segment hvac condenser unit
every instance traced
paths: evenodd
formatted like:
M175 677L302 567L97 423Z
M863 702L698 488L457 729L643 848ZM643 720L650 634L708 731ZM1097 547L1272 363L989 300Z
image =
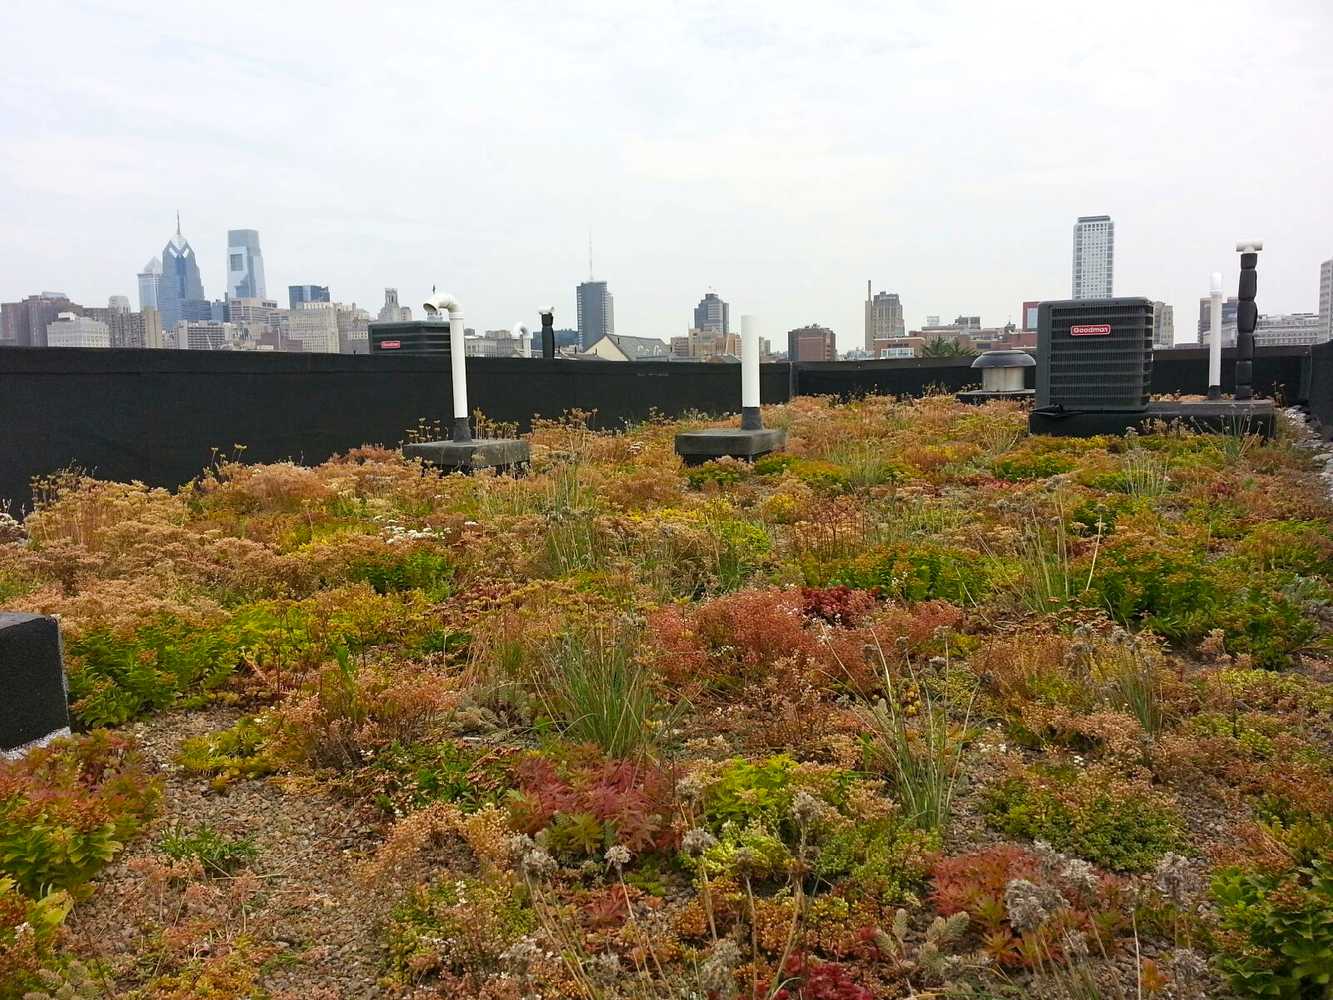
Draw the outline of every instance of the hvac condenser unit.
M1130 297L1042 302L1039 307L1036 400L1037 408L1070 411L1141 411L1147 409L1152 370L1153 304L1149 299Z
M369 324L368 333L371 353L428 354L448 354L450 350L450 326L447 321L417 321L375 322Z

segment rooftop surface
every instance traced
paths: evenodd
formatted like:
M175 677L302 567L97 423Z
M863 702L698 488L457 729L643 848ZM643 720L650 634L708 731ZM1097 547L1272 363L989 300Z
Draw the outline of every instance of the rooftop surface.
M0 523L0 608L60 615L77 736L0 768L0 998L89 977L103 996L720 998L1318 996L1333 954L1333 706L1330 506L1305 430L1284 420L1276 439L1174 432L1083 439L1030 437L1016 404L970 407L939 395L907 403L874 396L845 406L810 396L764 410L766 426L787 430L789 450L748 465L727 461L682 468L672 438L703 423L651 422L609 435L577 419L539 424L530 437L534 467L522 478L430 475L392 451L364 447L314 468L223 460L178 492L58 476L22 525Z

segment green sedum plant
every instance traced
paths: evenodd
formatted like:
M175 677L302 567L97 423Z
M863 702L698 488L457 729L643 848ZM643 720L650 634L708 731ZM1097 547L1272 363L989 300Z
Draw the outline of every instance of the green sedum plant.
M1333 988L1333 858L1326 856L1287 873L1257 872L1234 866L1221 869L1213 876L1212 891L1223 932L1218 963L1237 993L1243 997L1261 997L1279 1000L1324 1000Z
M178 759L185 772L210 777L214 790L221 790L235 781L263 777L276 771L276 764L266 752L267 731L256 717L243 717L227 729L184 740Z
M531 932L537 923L524 888L497 875L491 878L463 877L419 887L392 912L386 932L390 982L403 986L445 974L460 977L480 977L499 970L502 954L519 939Z
M102 731L61 741L31 752L19 761L0 764L0 876L10 876L22 891L35 899L50 889L79 888L111 860L155 811L160 794L159 785L144 772L141 758L128 739Z
M43 983L42 975L45 964L52 958L57 936L73 902L68 893L56 890L35 900L22 892L14 878L0 875L0 1000L19 1000Z
M158 841L158 850L174 860L196 859L210 877L227 877L253 862L260 854L252 837L230 838L206 824L191 829L177 823Z
M1113 871L1132 872L1149 870L1165 852L1185 847L1183 824L1173 804L1160 793L1141 782L1127 781L1104 769L1079 770L1067 767L1049 767L1012 776L986 789L982 803L990 825L1011 837L1046 841L1058 851L1083 858Z

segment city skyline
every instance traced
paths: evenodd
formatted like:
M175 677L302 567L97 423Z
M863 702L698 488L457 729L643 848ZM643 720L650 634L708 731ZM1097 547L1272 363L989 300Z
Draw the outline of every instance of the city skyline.
M1048 2L1026 10L944 4L928 10L741 4L722 10L693 2L671 12L591 2L573 18L542 9L412 10L408 32L395 4L351 30L335 6L240 4L225 18L190 0L160 12L116 0L64 20L57 8L20 4L8 20L15 37L59 37L69 72L53 73L41 46L13 47L0 126L0 211L10 237L0 254L6 300L52 286L90 303L134 291L135 269L160 248L178 206L210 292L223 297L227 230L246 225L261 232L269 290L318 278L342 301L377 302L390 284L416 309L433 285L452 291L484 325L507 326L555 303L558 325L574 325L573 287L586 271L587 231L595 233L599 273L616 292L618 331L664 338L679 334L681 302L714 283L738 309L831 326L843 351L862 343L864 277L902 295L911 329L928 315L982 314L988 323L1018 322L1021 300L1065 298L1069 285L1069 229L1079 215L1105 211L1117 221L1116 293L1166 301L1187 317L1217 269L1236 287L1235 240L1264 238L1260 307L1278 314L1318 309L1309 273L1332 254L1333 213L1325 170L1333 139L1309 126L1308 109L1333 89L1333 11L1313 0L1268 9L1222 0L1209 13L1230 28L1202 47L1194 12L1138 2L1086 10ZM305 39L281 60L252 60L256 23L265 37ZM305 122L300 130L263 130L243 116L201 118L201 108L260 108L260 122ZM469 38L441 76L437 38ZM1225 103L1226 121L1244 122L1247 156L1212 113ZM1237 91L1234 68L1258 58L1265 68ZM548 154L574 134L587 143L573 160ZM970 127L969 155L958 156L959 123ZM604 127L586 131L586 109L597 108Z
M161 258L154 256L135 277L141 306L145 303L145 292L161 299L164 268L176 276L177 283L182 289L198 287L203 297L195 302L193 311L187 309L188 316L179 312L182 303L187 301L189 292L184 290L178 303L172 303L169 291L165 314L177 311L177 319L206 320L201 307L211 301L203 288L210 266L206 258L201 262L193 244L182 235L179 211L176 218L177 231L164 247ZM228 295L236 289L233 283L236 273L234 252L238 245L248 246L251 255L242 276L251 283L246 289L257 286L260 292L265 291L263 254L259 249L257 230L227 230L227 254L221 255ZM1261 300L1261 311L1269 315L1296 315L1311 312L1325 316L1329 261L1321 261L1307 300L1287 307L1268 306ZM1104 222L1110 225L1109 239L1113 261L1115 235L1114 222L1108 215L1078 217L1075 222L1073 264L1069 266L1076 289L1079 276L1080 232L1090 223L1095 225ZM579 282L575 287L573 308L567 318L570 326L577 326L581 294L584 288L601 287L607 298L609 311L614 308L608 282L604 280ZM833 326L840 354L862 348L863 335L853 328L840 330ZM1000 327L1011 321L1021 330L1025 321L1021 309L1003 312L1002 318L988 314L986 325ZM308 291L315 290L323 296L323 301L330 301L330 286L289 285L289 296L299 290ZM902 321L905 330L929 326L932 318L949 313L951 306L940 313L922 315L919 322ZM872 295L877 303L891 298L903 316L913 315L897 303L897 291L891 293L879 292ZM730 305L711 290L696 307L696 311L711 300L716 300L725 309ZM1188 328L1175 335L1176 346L1194 343ZM638 333L634 335L654 337L668 343L675 334L669 329L661 333ZM0 299L17 300L26 293L17 290L7 295L0 291ZM357 298L334 296L341 302L353 303L361 300ZM1131 291L1113 289L1113 294L1136 294ZM238 297L260 299L268 298L266 294ZM863 331L869 311L863 311L862 326ZM69 281L54 281L55 285L69 285ZM94 301L116 296L115 291ZM81 301L77 294L70 294L72 301ZM164 329L171 330L171 324L164 319ZM1052 294L1048 299L1057 299L1065 296ZM611 328L614 333L614 313L612 312ZM301 265L294 265L292 270L302 270ZM1266 268L1265 278L1273 277ZM863 305L863 310L868 310L868 300ZM557 312L563 314L564 310L557 306ZM1166 302L1168 306L1174 307L1176 303Z

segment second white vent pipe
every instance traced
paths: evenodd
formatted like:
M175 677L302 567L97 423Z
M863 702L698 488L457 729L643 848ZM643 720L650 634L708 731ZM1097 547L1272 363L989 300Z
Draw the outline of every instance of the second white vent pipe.
M453 409L454 418L452 440L456 442L466 442L471 440L465 366L465 343L464 322L461 304L452 295L443 293L434 295L422 305L428 316L433 317L440 312L447 312L449 319Z
M514 324L511 330L511 337L520 340L520 356L526 358L531 357L531 333L529 327L521 321Z
M1222 274L1214 271L1211 276L1210 293L1210 332L1209 355L1208 398L1217 399L1221 397L1222 323Z
M759 340L757 320L752 316L741 316L741 356L742 410L741 429L746 430L759 430L763 427L760 408Z

